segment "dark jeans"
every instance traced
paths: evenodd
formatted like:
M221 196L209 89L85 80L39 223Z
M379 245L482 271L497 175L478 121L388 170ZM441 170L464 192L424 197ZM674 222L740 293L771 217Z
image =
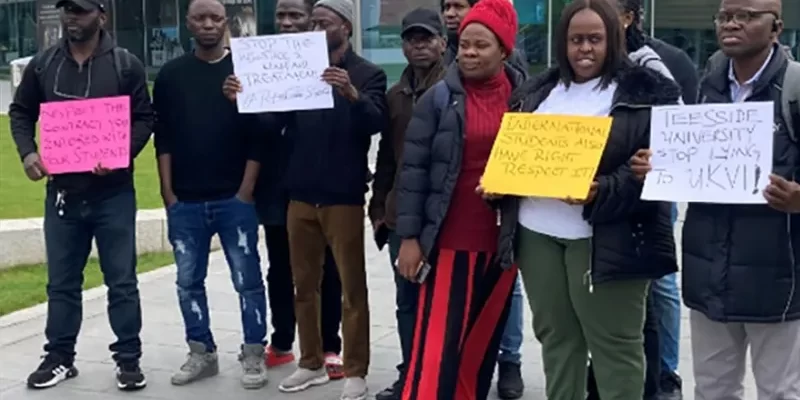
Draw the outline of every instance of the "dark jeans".
M48 311L45 332L47 343L44 347L45 352L59 354L67 360L74 360L76 340L82 323L82 294L83 272L92 247L92 239L96 241L101 270L107 287L108 313L111 328L118 340L109 346L115 361L134 361L139 359L142 353L140 335L142 323L140 300L136 272L136 201L133 189L125 189L101 200L85 201L68 194L64 195L61 208L56 206L57 194L55 189L48 187L44 213L44 229L48 271L47 293L48 297Z
M169 241L172 245L177 267L177 293L186 331L186 340L200 342L213 351L216 347L210 327L208 302L205 287L211 241L215 234L219 236L224 255L229 266L234 289L239 294L244 344L264 344L266 336L266 297L258 251L258 220L254 205L233 197L228 199L204 202L178 202L167 209Z
M292 349L295 336L296 322L294 304L294 287L290 259L287 226L268 226L264 225L269 263L267 278L268 291L272 317L273 332L271 338L271 343L274 348L283 351L288 351ZM341 339L339 333L342 314L342 289L337 267L329 246L326 250L321 291L321 331L323 352L340 354L342 347Z
M648 293L647 300L646 317L643 331L644 335L644 349L646 365L644 395L644 399L650 399L659 393L661 382L661 357L659 337L659 320L660 316L657 313L657 309L654 305L653 286L651 285ZM586 400L600 400L599 395L592 365L590 363L587 387L588 396Z
M390 231L388 246L389 244L390 265L393 271L396 288L396 317L403 360L397 367L402 382L405 378L404 374L411 361L411 356L414 334L420 285L406 279L399 274L394 266L398 256L401 242L401 238L396 235L394 231Z

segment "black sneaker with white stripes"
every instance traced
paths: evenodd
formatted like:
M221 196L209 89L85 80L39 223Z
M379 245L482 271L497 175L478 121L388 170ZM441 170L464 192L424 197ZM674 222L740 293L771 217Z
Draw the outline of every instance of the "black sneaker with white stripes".
M34 389L39 389L50 388L67 379L73 378L78 375L78 371L74 366L72 361L68 361L56 354L50 353L43 357L43 361L35 371L29 375L27 382L28 387Z
M123 391L136 391L145 388L147 383L145 377L140 368L138 361L124 361L118 363L117 366L116 376L118 388Z

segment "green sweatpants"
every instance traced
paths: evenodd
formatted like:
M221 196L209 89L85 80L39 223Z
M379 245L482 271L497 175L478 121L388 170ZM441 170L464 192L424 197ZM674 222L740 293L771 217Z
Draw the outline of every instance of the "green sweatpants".
M533 326L535 335L542 345L543 360L546 380L546 391L548 400L585 400L588 354L591 354L600 397L604 400L641 400L643 396L645 368L643 344L643 327L645 319L646 293L650 281L644 280L613 281L595 285L590 293L588 274L591 256L591 239L571 240L559 239L531 231L520 226L517 260L533 315Z

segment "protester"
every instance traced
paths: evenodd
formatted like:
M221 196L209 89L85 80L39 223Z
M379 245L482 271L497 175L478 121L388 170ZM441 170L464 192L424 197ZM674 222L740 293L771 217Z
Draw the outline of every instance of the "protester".
M48 262L47 291L48 298L45 355L39 367L28 378L28 387L36 389L52 387L79 374L74 364L76 340L80 329L82 314L81 293L85 266L95 240L108 296L110 325L118 340L109 346L118 369L115 376L120 390L139 390L147 385L139 364L142 353L140 334L142 317L136 272L136 203L132 176L133 160L145 146L151 135L153 121L144 67L136 57L115 45L114 40L104 28L107 19L105 2L101 0L56 1L65 35L58 43L35 56L25 70L9 109L11 132L28 178L35 182L47 178L44 223L45 244ZM130 98L131 122L130 168L111 170L99 163L92 172L49 175L45 161L40 157L36 137L36 124L40 116L40 106L45 103L111 97L126 96Z
M783 28L781 2L777 0L722 0L715 21L717 38L725 57L724 62L711 65L701 85L700 103L774 102L775 108L773 168L770 183L764 192L768 205L738 205L689 203L683 230L683 299L689 308L696 399L744 399L743 383L749 347L759 400L800 398L800 298L796 291L800 281L800 267L796 250L800 244L800 235L793 228L800 212L800 186L793 179L800 154L787 126L793 122L783 119L781 88L789 61L776 40Z
M233 70L233 59L223 40L227 21L225 7L216 0L193 0L187 11L187 25L195 41L195 50L169 62L160 71L154 84L154 107L157 118L155 136L162 196L167 213L169 240L173 247L177 269L177 294L186 330L186 338L190 352L186 361L171 378L172 385L182 385L218 374L217 347L210 329L209 310L205 288L211 239L215 235L219 236L241 306L244 341L239 358L243 368L242 385L249 390L262 387L268 382L264 354L266 300L258 249L258 222L252 195L260 166L261 134L256 128L255 119L239 114L235 105L230 103L220 91L221 84Z
M648 356L648 366L653 364L650 360L660 359L660 364L648 369L647 377L651 382L649 386L658 389L659 400L682 400L682 380L678 372L681 317L681 304L676 272L652 281L648 303L648 314L649 318L646 322L646 330L652 333L645 335L645 350ZM655 51L661 61L654 66L663 72L658 64L662 63L681 88L683 104L696 104L698 92L697 68L686 52L657 38L644 35L642 28L644 5L642 0L624 0L626 23L630 26L625 30L632 33L641 32L644 38L644 45ZM672 213L672 224L676 222L678 213L677 204L673 204ZM659 382L653 382L655 375L659 375ZM649 346L648 339L657 341ZM644 61L645 56L638 59ZM653 68L648 61L647 66ZM648 349L658 350L648 352ZM646 384L646 396L648 392Z
M283 177L286 171L290 149L288 139L283 134L269 136L255 192L256 206L261 221L264 227L269 265L267 280L272 326L271 345L267 347L267 366L274 367L293 362L295 357L292 351L295 335L296 322L294 305L294 287L290 261L289 243L286 219L288 204L288 195ZM321 289L320 327L326 366L330 379L338 379L343 377L341 354L341 340L339 333L341 318L341 283L332 252L329 246L326 250ZM278 0L275 9L275 24L279 33L294 33L310 31L313 0Z
M396 289L396 316L403 361L398 365L399 378L392 385L376 395L376 400L391 400L400 399L406 370L410 362L419 291L419 285L402 277L395 268L401 240L395 232L397 203L395 187L400 170L406 129L416 102L429 88L442 79L445 72L442 56L446 44L441 19L435 11L419 8L405 15L402 21L403 52L408 64L397 83L389 89L387 97L390 125L381 135L378 152L375 176L372 186L373 196L368 207L376 241L381 248L388 243L390 265L393 269Z
M564 8L556 30L555 50L558 65L530 81L519 90L513 101L522 103L522 111L539 113L613 117L611 131L594 181L584 200L533 198L520 199L517 259L533 314L534 332L542 345L547 397L554 399L584 399L587 353L591 352L600 396L604 399L642 399L644 388L643 328L648 280L677 270L670 220L671 212L669 203L639 201L642 184L627 165L629 159L649 142L650 106L678 103L680 89L667 77L648 68L635 65L626 56L625 42L614 2L572 2Z
M487 399L500 340L510 306L510 298L517 273L511 259L509 234L500 238L497 211L484 202L477 190L512 90L524 82L525 76L505 62L513 50L518 25L516 12L508 0L483 0L470 10L459 28L459 50L457 62L449 67L444 79L425 93L416 105L405 135L401 170L397 187L397 208L396 233L402 240L397 261L399 272L407 279L421 283L413 348L401 399Z
M680 319L680 306L675 277L677 273L671 273L652 282L659 282L667 280L660 284L652 283L647 293L646 314L644 329L644 349L646 361L646 370L644 392L644 399L657 399L664 400L668 399L681 398L680 386L675 389L675 383L680 384L680 379L676 373L666 367L662 367L661 338L661 320L665 317L661 314L662 309L657 306L657 302L669 302L664 306L671 307L666 312L676 312L668 322L678 324L678 326L669 326L670 329L679 329ZM648 41L642 29L642 23L643 7L642 0L619 0L617 4L620 18L625 34L625 44L629 59L637 65L643 66L658 72L667 77L674 80L673 76L657 52L648 45ZM593 372L589 370L589 380L587 386L588 395L587 400L600 400ZM677 311L671 308L673 300L677 300ZM662 291L656 294L656 286L663 287ZM665 388L661 388L663 380ZM675 347L679 344L675 341Z
M338 267L342 285L343 305L344 372L346 377L342 396L342 400L361 400L367 396L366 378L370 359L369 319L364 250L364 203L367 157L372 135L384 129L387 121L386 104L386 75L380 68L357 55L348 43L353 29L354 6L351 0L320 0L315 4L311 17L314 30L326 32L331 67L327 68L320 79L333 86L334 108L297 112L263 114L263 124L276 131L284 129L291 149L285 179L290 201L287 218L292 271L295 284L295 304L300 342L301 356L297 370L281 382L279 389L285 392L295 392L328 382L319 329L319 290L326 245L330 246ZM231 100L241 88L239 80L232 75L226 82L225 91Z
M498 396L502 399L517 399L523 396L524 390L524 383L521 372L521 349L523 338L523 300L521 284L518 278L515 283L510 312L500 345L500 353L498 359L498 377L497 386ZM447 33L447 46L444 56L445 64L449 65L455 62L458 49L458 29L462 21L470 10L479 0L443 0L442 17L446 21ZM515 47L508 59L509 64L525 76L528 74L528 64L524 54L521 49Z
M658 319L658 335L660 343L659 351L661 360L660 371L661 378L660 382L661 400L682 400L682 380L678 372L680 353L681 302L676 272L653 281L651 291L653 299L653 307ZM696 66L686 52L657 38L650 36L645 36L645 44L653 49L659 56L681 88L683 104L696 104L698 95L698 76ZM673 204L672 215L673 226L677 219L678 211L677 204ZM641 24L644 12L640 10L638 19Z

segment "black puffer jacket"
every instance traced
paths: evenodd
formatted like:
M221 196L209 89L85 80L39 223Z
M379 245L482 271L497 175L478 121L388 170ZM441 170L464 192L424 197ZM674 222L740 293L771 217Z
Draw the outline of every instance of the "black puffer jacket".
M634 176L627 163L637 150L649 147L651 106L677 104L681 94L680 89L672 80L651 69L627 63L616 75L617 87L611 113L613 121L608 141L599 165L595 179L599 184L596 199L584 207L583 216L593 227L591 271L591 284L628 279L654 279L677 271L674 237L671 222L671 204L664 202L646 202L640 200L642 185ZM554 67L528 82L512 96L512 108L524 112L534 112L559 82L559 71ZM512 254L518 221L519 197L505 197L503 201L500 254Z
M704 314L710 319L723 322L745 322L768 323L800 319L800 220L800 215L779 212L766 205L738 205L690 203L683 228L682 248L683 264L683 299L687 306ZM773 136L773 173L796 181L800 155L797 144L792 141L782 115L780 96L788 57L776 47L772 59L754 85L753 94L747 101L775 101L775 130ZM701 83L701 103L731 103L728 75L728 58L716 64Z
M435 246L440 229L446 215L461 167L461 160L464 143L463 139L465 122L465 93L461 80L457 65L453 63L448 69L444 79L435 85L420 98L415 106L411 120L406 130L401 169L398 182L395 188L397 195L397 210L396 233L402 238L418 238L424 254L427 258ZM448 103L440 110L435 100L437 85L447 85L450 95ZM525 81L525 77L518 69L506 64L506 71L514 88L518 87ZM503 263L504 268L512 263Z

